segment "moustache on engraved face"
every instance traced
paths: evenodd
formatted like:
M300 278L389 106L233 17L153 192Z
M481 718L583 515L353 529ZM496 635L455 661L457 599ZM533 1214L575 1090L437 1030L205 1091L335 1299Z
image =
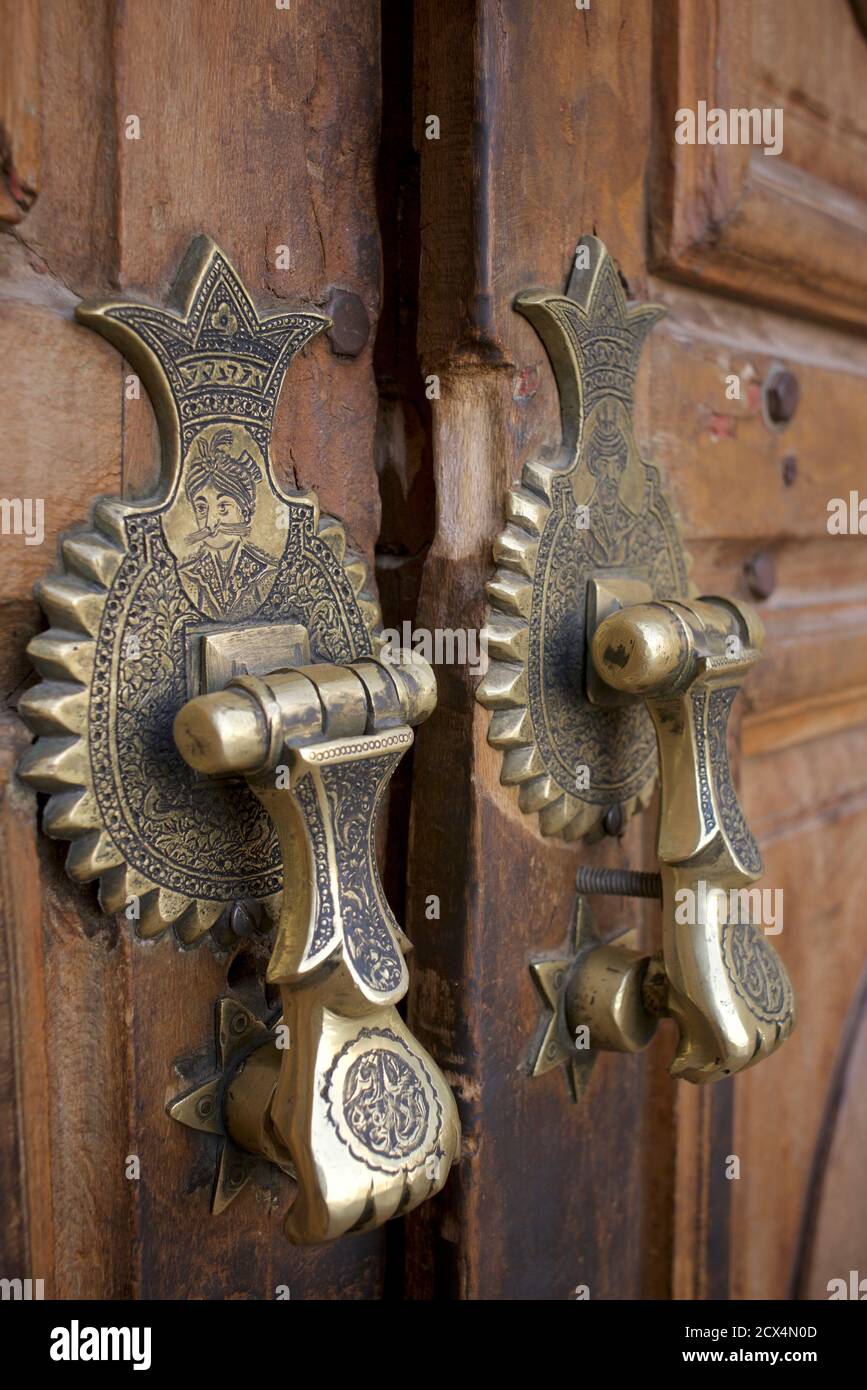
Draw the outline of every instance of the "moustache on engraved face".
M248 535L251 529L250 524L243 522L236 523L220 522L213 527L203 527L187 535L184 539L189 543L211 539L222 533L231 537Z

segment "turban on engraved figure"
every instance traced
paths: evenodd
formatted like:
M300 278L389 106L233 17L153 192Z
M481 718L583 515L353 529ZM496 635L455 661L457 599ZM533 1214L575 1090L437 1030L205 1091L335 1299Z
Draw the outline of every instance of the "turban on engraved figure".
M186 470L185 490L189 499L194 505L195 496L210 484L221 494L235 498L248 523L255 507L256 488L261 479L261 471L247 450L235 457L229 452L234 438L231 429L223 429L216 432L210 440L198 439L197 444L198 455L191 459Z

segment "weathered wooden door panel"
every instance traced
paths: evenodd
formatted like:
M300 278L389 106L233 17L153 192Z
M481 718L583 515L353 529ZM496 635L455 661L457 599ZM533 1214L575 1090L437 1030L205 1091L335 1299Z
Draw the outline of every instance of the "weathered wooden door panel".
M11 75L24 79L41 116L41 168L33 202L4 238L0 318L5 361L3 495L44 499L45 544L4 536L2 548L3 664L7 705L4 734L4 901L9 1065L16 1077L21 1119L6 1169L20 1264L55 1297L274 1298L282 1285L295 1297L379 1297L383 1291L385 1243L381 1232L321 1249L294 1250L280 1231L291 1189L274 1173L270 1188L250 1185L220 1219L207 1212L214 1158L206 1136L191 1136L164 1113L167 1100L208 1073L213 1057L213 1006L218 995L243 982L249 944L236 957L215 955L209 944L185 953L169 937L147 945L97 911L93 890L76 889L63 875L64 848L38 834L35 800L13 777L14 757L28 741L10 708L30 676L23 646L41 624L31 585L50 567L58 535L83 521L99 495L148 496L157 478L156 432L146 394L130 398L127 369L114 350L71 320L77 299L122 289L161 300L192 237L203 231L220 240L261 305L324 306L336 288L356 297L374 325L380 298L379 242L374 190L379 113L379 11L376 3L248 9L230 2L65 4L49 2L24 8L35 40L12 54ZM377 410L371 337L357 356L338 355L327 346L296 362L277 414L272 455L283 483L316 486L323 507L344 517L355 545L372 559L380 512L372 446ZM140 1158L140 1180L126 1177L129 1155Z
M529 1081L526 1066L540 1007L526 967L531 956L562 945L576 864L653 865L652 813L616 844L575 850L544 841L499 780L499 758L485 745L485 717L469 703L470 681L446 678L439 713L421 738L415 768L410 929L418 943L415 1021L455 1077L465 1119L467 1162L435 1206L414 1216L411 1251L422 1291L446 1263L460 1296L569 1298L584 1283L593 1297L785 1297L801 1277L803 1223L843 1021L853 1004L867 944L857 911L861 884L866 561L860 538L828 536L827 501L859 486L865 425L863 345L851 336L755 308L764 301L851 324L863 313L863 232L853 218L857 97L847 75L867 60L867 50L844 5L835 26L858 47L837 85L830 42L809 43L830 17L813 14L798 36L778 4L718 8L671 4L591 7L589 13L482 3L455 8L445 26L436 7L419 7L420 111L460 113L422 153L421 361L444 385L432 412L440 523L423 579L421 610L427 626L482 622L486 554L501 523L504 491L530 457L559 438L548 363L511 301L525 288L564 285L576 236L591 229L606 238L632 296L665 302L670 316L652 335L639 382L638 417L643 445L668 476L701 589L757 601L767 629L766 656L746 686L738 741L742 800L766 856L765 884L784 889L785 927L776 942L798 990L801 1022L793 1041L766 1064L708 1092L672 1084L664 1070L672 1038L660 1037L643 1058L602 1057L580 1108L568 1103L562 1073ZM798 183L798 221L778 207L770 183L743 198L739 182L774 160L729 147L713 151L674 145L674 109L725 88L727 106L758 103L752 68L742 53L751 42L768 104L770 44L778 33L786 62L773 68L777 85L805 67L835 104L816 113L804 94L785 147L787 189ZM770 423L763 386L781 364L797 377L801 404L785 429ZM656 943L654 912L598 899L605 930L636 926L644 944ZM847 161L837 144L821 188L797 171L810 166L820 128L828 142L845 126ZM425 927L425 894L441 891L447 920L467 923L462 936ZM437 750L456 745L468 776L459 787ZM835 240L816 245L816 227L830 219ZM844 290L846 237L858 245ZM729 1156L740 1158L741 1179L726 1180ZM732 374L743 384L739 400L726 399ZM699 290L679 289L667 276L693 280ZM851 1188L838 1196L841 1207L861 1200ZM787 239L765 226L785 217ZM753 221L737 219L754 197Z

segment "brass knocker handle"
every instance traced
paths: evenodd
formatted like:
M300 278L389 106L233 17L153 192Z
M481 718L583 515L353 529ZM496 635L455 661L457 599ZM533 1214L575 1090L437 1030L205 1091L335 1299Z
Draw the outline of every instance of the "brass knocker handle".
M374 843L376 815L393 772L414 739L411 727L426 718L435 704L436 688L431 667L410 654L399 664L387 666L370 658L343 666L325 663L231 681L225 690L191 700L179 711L174 727L175 744L196 771L219 775L242 773L276 825L282 850L284 894L267 980L280 987L287 1042L277 1061L275 1043L234 1079L226 1102L226 1123L232 1140L294 1172L299 1189L284 1226L291 1241L308 1244L367 1229L407 1211L442 1188L459 1148L460 1133L454 1097L437 1067L407 1028L395 1007L407 991L406 939L388 907L378 875Z
M771 1054L788 1037L795 1020L793 995L787 974L753 910L761 895L747 888L762 875L762 858L734 793L727 751L727 728L731 708L744 677L760 655L763 632L756 614L746 605L717 597L687 602L656 602L624 606L603 620L592 637L590 659L603 685L594 685L594 698L604 703L606 689L616 698L646 702L656 730L661 784L658 840L663 916L663 988L656 970L652 996L653 1007L675 1017L681 1034L671 1073L690 1081L703 1082L735 1073Z
M279 304L261 311L228 258L212 239L192 242L167 305L113 298L78 305L75 316L122 351L148 391L160 428L162 471L157 492L140 503L98 498L88 527L63 538L59 572L47 575L38 592L50 624L27 648L42 679L19 704L38 739L21 760L20 776L48 797L43 823L47 834L70 841L66 869L77 882L98 881L103 910L125 913L142 939L172 934L187 949L210 937L219 952L278 919L269 976L282 992L283 1024L270 1027L230 991L217 1002L217 1073L168 1105L173 1119L222 1138L215 1166L211 1210L222 1210L253 1173L259 1155L293 1172L300 1186L286 1229L298 1241L324 1240L399 1215L442 1186L460 1143L455 1104L443 1077L406 1028L395 1007L407 989L406 942L384 898L373 851L375 817L391 774L437 697L433 672L424 661L381 662L381 616L364 559L352 550L340 519L322 512L314 491L279 487L271 455L271 423L289 363L332 322L316 311Z

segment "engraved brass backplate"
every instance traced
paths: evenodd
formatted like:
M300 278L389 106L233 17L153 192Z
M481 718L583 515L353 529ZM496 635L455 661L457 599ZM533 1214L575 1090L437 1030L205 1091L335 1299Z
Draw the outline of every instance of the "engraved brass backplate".
M650 716L641 704L618 708L593 704L587 696L586 656L589 588L610 578L643 581L651 596L686 597L691 592L687 560L677 523L656 467L640 456L633 431L633 396L641 349L647 333L665 311L657 305L628 305L615 267L601 240L587 235L580 240L566 294L536 292L519 295L515 307L530 320L543 341L556 377L561 403L562 445L555 459L532 459L507 497L508 524L495 543L496 574L488 586L490 605L486 638L491 664L477 696L491 712L488 741L503 752L502 782L519 786L519 806L528 814L538 812L542 833L572 839L597 836L607 811L618 807L617 823L649 801L657 776L656 742Z
M140 505L101 499L94 506L90 529L71 534L62 541L60 572L45 579L37 592L52 627L31 641L28 651L43 680L22 698L19 711L39 738L22 762L21 776L50 797L43 818L47 834L72 841L66 867L76 881L100 880L100 901L106 911L119 911L136 899L140 934L153 937L171 925L185 945L200 939L235 900L257 900L275 917L282 886L281 857L275 828L254 793L239 778L226 785L199 776L181 757L172 738L172 718L187 700L250 668L238 653L259 653L262 670L312 661L349 662L373 653L380 610L367 590L365 562L348 555L341 523L320 514L314 492L285 492L274 482L268 446L279 392L289 362L330 320L308 309L261 317L233 267L214 243L201 237L192 244L178 279L172 308L113 300L79 306L76 317L116 345L140 375L153 402L160 430L163 466L159 495Z

